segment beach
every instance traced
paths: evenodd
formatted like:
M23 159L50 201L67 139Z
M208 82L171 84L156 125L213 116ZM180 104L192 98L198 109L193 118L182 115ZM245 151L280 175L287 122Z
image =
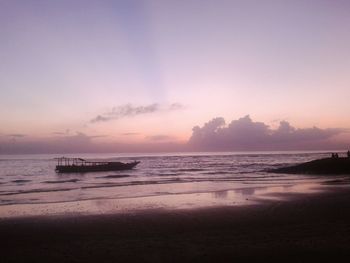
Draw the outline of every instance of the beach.
M324 192L303 194L284 194L284 199L267 199L257 204L237 206L219 206L206 208L188 209L153 209L137 210L133 212L101 215L73 215L41 216L2 218L0 223L2 262L202 262L266 261L293 262L340 262L350 255L350 188L345 185L338 186L336 182L334 186L330 186Z
M350 262L350 5L350 1L317 1L269 0L265 1L205 0L80 0L76 1L20 0L0 0L0 208L0 263L143 262L149 263L258 262Z

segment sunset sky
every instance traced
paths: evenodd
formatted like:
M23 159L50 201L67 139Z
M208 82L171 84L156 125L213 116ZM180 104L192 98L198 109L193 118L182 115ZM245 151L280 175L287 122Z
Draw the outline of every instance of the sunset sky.
M240 0L168 0L80 1L0 0L0 153L109 151L166 151L190 149L199 150L233 150L344 149L350 146L350 1L342 0L314 1Z

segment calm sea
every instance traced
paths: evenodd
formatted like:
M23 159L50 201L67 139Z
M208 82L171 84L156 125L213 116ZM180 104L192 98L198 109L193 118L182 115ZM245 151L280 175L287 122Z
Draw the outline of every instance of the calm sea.
M265 171L269 169L298 163L329 156L329 153L318 152L269 152L257 153L194 153L160 154L153 155L149 154L86 154L74 155L90 160L121 161L125 162L137 160L141 162L135 169L126 171L61 174L55 173L56 158L60 155L24 155L0 156L0 206L15 204L39 204L89 200L114 199L159 196L166 198L172 195L179 195L199 193L216 193L220 196L224 191L239 190L249 193L250 189L277 186L290 187L302 183L319 183L330 179L330 177L321 176L274 174Z

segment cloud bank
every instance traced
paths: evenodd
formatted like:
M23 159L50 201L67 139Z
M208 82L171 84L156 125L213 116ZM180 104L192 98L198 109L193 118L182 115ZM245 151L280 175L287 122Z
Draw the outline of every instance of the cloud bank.
M64 135L58 134L52 137L40 138L32 138L28 136L19 140L14 140L6 136L0 136L0 154L35 154L39 153L41 154L52 153L56 154L77 153L126 153L149 152L179 152L184 150L184 145L170 140L172 138L161 135L157 135L145 138L144 143L133 143L125 141L123 142L116 142L103 140L99 140L99 138L107 136L101 135L88 135L81 132L77 132L71 135Z
M275 130L262 122L253 121L248 115L237 120L233 120L228 125L222 117L215 118L206 123L201 127L197 126L193 128L192 137L186 142L182 142L173 137L166 134L155 134L144 137L143 141L136 143L133 138L120 141L114 141L107 136L103 135L90 135L80 132L57 132L52 136L40 138L22 134L8 134L0 136L0 154L50 153L109 153L126 152L130 153L145 152L170 152L193 151L232 151L297 150L332 150L349 148L350 144L350 135L349 130L341 129L322 129L315 127L302 129L293 127L286 121L281 121ZM131 136L142 136L142 133L129 132L124 134L126 137ZM106 139L99 139L104 136Z
M13 138L22 138L26 136L25 134L9 134L6 136Z
M322 129L315 127L311 128L299 129L293 127L286 121L281 121L277 129L272 129L263 122L255 122L247 115L226 125L225 121L222 117L215 118L204 124L204 127L195 126L188 143L190 147L196 150L207 150L212 151L231 150L235 151L246 150L307 150L328 149L339 146L332 142L332 137L348 131L341 129Z
M171 136L159 134L160 135L146 136L145 138L146 140L155 141L171 141L175 140L175 138Z
M164 111L169 111L180 110L184 108L183 104L178 103L174 103L165 108L163 108L158 104L156 103L144 106L134 106L130 104L123 105L115 107L112 108L111 111L98 115L94 118L89 121L92 123L105 122L113 120L116 120L121 118L132 117L139 115L141 115L153 113Z

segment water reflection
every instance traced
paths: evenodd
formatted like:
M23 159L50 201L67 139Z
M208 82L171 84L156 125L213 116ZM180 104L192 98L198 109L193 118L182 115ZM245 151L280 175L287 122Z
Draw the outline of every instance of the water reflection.
M214 198L219 199L226 199L228 196L228 191L215 191L217 192L213 192L213 194Z
M253 195L255 193L256 189L254 188L243 188L245 189L240 189L234 190L238 193L241 193L243 195Z
M23 204L0 206L0 217L32 216L39 215L58 215L62 214L66 215L73 214L100 214L123 213L134 212L139 210L156 209L192 209L208 207L249 205L262 203L266 200L284 200L291 198L291 194L302 193L310 193L319 192L327 189L327 186L323 186L319 184L305 184L301 185L266 187L253 188L255 187L240 189L209 192L180 194L166 194L136 197L132 198L113 198L109 199L103 198L91 200L57 203ZM80 200L84 198L84 196L80 196Z

